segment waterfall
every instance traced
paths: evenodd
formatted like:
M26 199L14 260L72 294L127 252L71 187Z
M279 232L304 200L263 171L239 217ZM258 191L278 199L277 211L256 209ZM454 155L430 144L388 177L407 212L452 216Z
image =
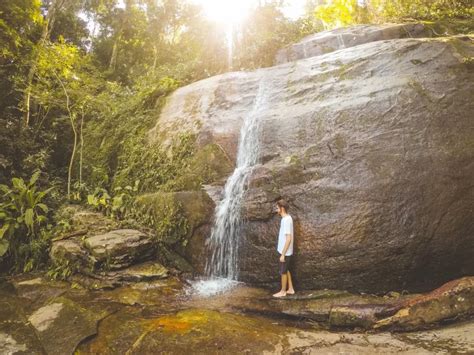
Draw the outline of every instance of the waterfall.
M341 34L337 34L338 48L338 49L345 48L346 48L346 45L345 45L343 36Z
M236 164L236 168L226 182L222 199L216 206L213 227L206 244L211 256L206 262L205 273L208 280L194 284L200 294L212 294L225 289L237 279L239 269L237 264L238 258L239 241L242 225L241 208L247 185L248 178L257 162L259 153L259 117L265 105L266 98L265 80L261 77L251 111L245 116L240 132Z

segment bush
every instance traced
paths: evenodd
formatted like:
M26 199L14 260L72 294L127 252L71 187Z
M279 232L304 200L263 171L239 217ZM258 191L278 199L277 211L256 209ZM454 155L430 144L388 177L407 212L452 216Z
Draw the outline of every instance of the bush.
M11 187L1 183L0 188L2 195L0 201L0 221L2 225L0 229L0 258L8 258L9 264L13 264L14 271L29 271L37 267L44 262L49 244L48 239L49 239L47 229L43 228L48 223L48 206L42 202L45 197L52 188L42 191L37 191L36 183L41 172L36 171L31 177L27 184L22 178L13 178ZM50 225L46 226L51 229Z

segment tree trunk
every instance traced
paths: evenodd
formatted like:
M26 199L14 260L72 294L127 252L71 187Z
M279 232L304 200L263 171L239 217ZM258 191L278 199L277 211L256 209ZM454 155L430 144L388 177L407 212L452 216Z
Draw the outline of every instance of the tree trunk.
M45 43L49 38L56 18L56 14L63 6L67 0L53 0L53 1L45 18L45 23L42 32L41 36L36 46L35 54L28 72L27 79L27 83L24 95L25 109L24 125L25 127L29 126L30 116L31 88L34 76L36 73L38 61L38 56L39 50Z
M113 46L111 58L109 64L109 70L115 70L116 64L118 47L118 43L120 39L120 34L115 41Z
M72 169L76 152L77 144L77 131L75 125L75 116L72 112L70 106L70 99L66 88L59 76L54 72L56 77L63 89L64 93L66 97L66 106L74 135L73 149L70 160L68 171L67 191L67 195L68 201L70 198L71 191Z
M84 112L84 108L82 108L81 113L80 133L80 158L79 165L79 182L81 186L82 184L82 173L83 153L83 147L84 143L83 134Z
M156 45L154 45L153 48L154 59L153 62L153 72L154 74L156 69L157 59L158 53Z

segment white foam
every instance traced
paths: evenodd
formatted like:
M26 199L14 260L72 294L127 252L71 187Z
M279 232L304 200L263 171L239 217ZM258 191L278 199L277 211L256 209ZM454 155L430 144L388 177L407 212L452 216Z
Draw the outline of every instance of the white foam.
M204 297L208 297L224 293L230 290L242 282L224 278L211 278L209 279L201 279L190 281L191 287L187 290L187 294L191 295L195 295Z

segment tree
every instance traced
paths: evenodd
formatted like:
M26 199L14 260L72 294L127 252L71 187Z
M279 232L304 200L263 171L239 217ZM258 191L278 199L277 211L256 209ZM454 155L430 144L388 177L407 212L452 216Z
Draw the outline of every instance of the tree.
M25 112L24 125L27 126L29 125L30 117L30 108L31 90L31 86L37 67L37 51L41 49L49 38L51 32L54 26L57 14L67 2L69 0L53 0L49 1L46 1L46 15L42 24L43 27L40 39L36 45L36 50L33 51L33 55L28 73L27 78L26 86L24 92L24 107Z
M278 50L288 44L299 40L306 35L317 32L321 29L321 24L310 15L302 17L301 19L294 21L288 19L284 15L281 8L281 1L267 1L255 8L234 36L234 61L236 69L252 69L269 66L273 65L275 55Z
M43 20L40 11L40 5L39 1L33 0L18 0L14 1L0 0L0 76L2 79L0 82L0 87L2 94L0 97L0 110L2 118L7 115L13 115L18 108L18 100L17 93L14 87L14 78L16 74L22 72L25 64L25 58L28 58L33 47L40 33Z

